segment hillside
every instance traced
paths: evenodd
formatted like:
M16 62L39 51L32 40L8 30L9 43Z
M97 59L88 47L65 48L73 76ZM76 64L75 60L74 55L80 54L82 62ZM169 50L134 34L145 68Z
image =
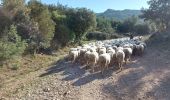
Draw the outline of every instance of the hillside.
M123 20L129 17L134 16L138 16L142 13L141 12L140 10L131 10L127 9L123 10L119 10L107 9L106 11L102 13L98 13L96 14L98 18L99 17L105 17L110 19L113 18L119 20Z

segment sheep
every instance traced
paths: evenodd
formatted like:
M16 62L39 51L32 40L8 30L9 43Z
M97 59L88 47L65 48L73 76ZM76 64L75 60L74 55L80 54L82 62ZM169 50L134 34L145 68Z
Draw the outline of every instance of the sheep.
M116 53L116 57L119 69L120 70L122 70L122 66L124 61L125 56L125 52L124 54L123 50L119 49L118 50Z
M96 52L96 48L94 47L90 47L92 48L87 49L92 52Z
M88 49L83 48L81 49L80 50L80 54L78 58L79 58L79 62L82 64L86 63L85 62L85 57L84 57L87 50Z
M75 63L76 60L79 55L79 51L73 50L74 51L70 51L69 54L69 58L70 58L72 63Z
M112 47L108 47L106 52L113 49Z
M123 48L123 52L125 53L125 59L124 57L125 61L125 64L127 64L127 61L130 61L132 53L132 49L129 47L125 47L127 48Z
M144 51L144 45L140 44L138 45L136 46L138 47L136 47L138 51L138 55L142 55Z
M85 55L84 53L84 58L86 66L89 66L89 62L90 56L88 56L92 53L90 51L86 51Z
M70 48L70 51L77 51L79 49L75 48Z
M81 49L82 47L81 46L77 46L77 49Z
M116 51L122 50L123 52L123 47L118 47Z
M145 46L144 48L144 45L140 44L138 45L134 45L134 47L133 54L136 55L141 56L143 54Z
M114 49L109 49L107 52L108 54L109 52L111 57L110 66L114 64L116 61L116 51Z
M101 73L103 76L104 69L107 68L107 70L111 60L111 55L109 53L105 53L100 55L99 54L98 65L101 69Z
M98 53L95 51L90 53L89 52L88 59L89 66L91 66L92 72L94 72L94 68L98 61L99 57Z
M133 49L133 44L129 43L127 43L123 45L123 48L129 48Z
M117 50L117 46L115 46L111 47L115 50Z
M143 39L142 36L139 36L139 40L141 41Z
M126 65L128 61L130 61L132 53L133 54L138 55L142 55L144 52L145 47L146 49L146 44L139 39L138 37L134 37L134 39L122 38L110 40L100 41L92 42L94 43L83 44L83 46L77 46L77 48L70 48L69 56L72 58L72 62L75 62L76 59L80 61L81 65L82 63L84 64L91 67L91 68L94 73L94 67L96 64L96 62L98 67L98 64L101 68L102 67L101 73L103 73L104 69L111 65L112 65L116 62L118 63L118 67L122 70L122 66L124 61Z
M142 42L138 45L143 45L145 50L146 46L147 47L146 43Z
M99 48L99 52L98 50L99 54L100 55L106 53L106 48L104 47Z

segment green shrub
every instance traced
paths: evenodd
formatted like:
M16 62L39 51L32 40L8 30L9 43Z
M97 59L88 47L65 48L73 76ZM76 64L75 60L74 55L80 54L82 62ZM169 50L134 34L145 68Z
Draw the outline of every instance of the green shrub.
M11 68L13 70L18 70L20 66L19 64L13 64Z
M4 37L2 39L1 37L0 44L0 61L3 61L7 59L13 58L15 56L19 56L19 55L23 54L24 51L27 45L27 44L26 42L21 40L21 37L17 35L16 27L13 25L11 25L10 29L6 32Z
M66 46L71 40L72 42L75 36L74 35L74 34L67 26L63 25L59 25L56 27L56 31L54 36L53 41L57 40L61 45L62 46Z
M90 40L100 40L113 39L120 37L119 36L115 34L102 33L98 32L90 32L92 33L88 33L86 36L87 39Z
M136 33L141 35L145 34L149 34L150 33L150 29L148 25L146 24L139 24L135 26L135 31Z

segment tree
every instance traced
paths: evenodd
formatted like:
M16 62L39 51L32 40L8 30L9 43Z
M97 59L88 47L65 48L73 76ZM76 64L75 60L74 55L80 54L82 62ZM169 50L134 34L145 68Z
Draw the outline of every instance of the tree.
M22 55L26 48L27 44L26 42L21 40L21 38L17 33L16 26L12 25L11 25L9 29L9 30L4 31L5 33L5 35L1 38L0 39L0 61L5 61L3 60L9 59L15 56Z
M149 6L150 4L149 9L143 9L142 11L143 13L144 14L139 17L146 19L145 20L153 21L152 22L156 23L157 27L162 31L169 29L170 29L170 1L168 0L152 0L148 1Z
M28 6L31 10L30 15L31 20L33 20L33 21L38 23L38 27L40 34L40 38L42 38L38 40L42 40L40 42L40 48L46 48L50 47L50 43L54 35L55 28L55 24L51 18L51 15L49 11L47 6L43 5L41 2L34 0L32 0L28 2Z
M116 26L117 33L118 32L123 33L127 33L131 32L131 33L135 32L135 26L137 22L138 18L137 20L137 17L133 16L131 17L126 19L122 22L118 22Z
M12 21L10 19L5 13L1 7L0 10L0 36L1 38L4 33L3 32L5 28L9 27L12 23Z
M58 6L53 5L49 5L48 8L52 16L52 20L54 21L55 25L55 31L54 36L52 42L52 48L57 49L60 47L66 46L69 43L74 40L74 36L75 36L74 32L70 29L68 24L69 22L69 17L68 17L70 14L70 9L71 9L73 8L66 7L68 6L63 6L60 4L56 5ZM75 11L75 9L73 9L73 10Z
M0 27L1 33L3 30L3 29L11 27L9 26L14 23L15 25L19 24L17 23L23 21L24 17L27 16L28 16L29 11L26 6L25 4L25 0L1 0L2 4L2 7L0 9L0 23L1 21ZM19 12L20 14L22 11L22 16L19 16Z
M135 24L134 30L137 34L141 35L145 34L149 34L150 33L150 29L148 24L137 24L136 26Z
M5 11L10 18L13 19L13 18L18 12L19 11L24 11L25 15L27 12L27 15L29 11L28 10L26 6L25 5L25 0L1 0L2 2L3 10L5 10Z
M114 31L112 27L111 26L111 20L107 19L103 17L99 17L96 19L97 23L97 31L105 32L108 33L112 33Z
M76 9L76 11L72 11L71 15L69 17L69 23L68 21L70 29L75 33L75 42L80 42L80 41L82 38L86 33L88 31L94 27L96 26L96 19L95 14L91 11L85 8L78 8L80 9Z

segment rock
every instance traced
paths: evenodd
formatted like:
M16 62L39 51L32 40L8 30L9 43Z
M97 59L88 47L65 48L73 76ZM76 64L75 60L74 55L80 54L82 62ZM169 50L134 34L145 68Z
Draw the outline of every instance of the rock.
M43 91L45 92L49 92L50 90L50 88L44 88Z
M1 97L0 100L6 100L6 98L5 97Z

